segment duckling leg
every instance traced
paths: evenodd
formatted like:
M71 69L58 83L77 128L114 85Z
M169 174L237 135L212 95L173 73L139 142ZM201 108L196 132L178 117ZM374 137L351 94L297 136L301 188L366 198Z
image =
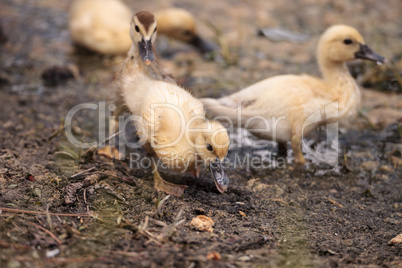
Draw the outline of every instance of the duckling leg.
M295 163L300 164L304 164L306 161L302 153L301 135L296 134L292 134L291 141L291 146L295 156Z
M184 189L188 187L185 185L178 185L165 181L160 175L154 162L153 160L152 162L152 171L154 175L154 188L159 191L162 191L168 194L175 195L173 196L179 197L184 193Z

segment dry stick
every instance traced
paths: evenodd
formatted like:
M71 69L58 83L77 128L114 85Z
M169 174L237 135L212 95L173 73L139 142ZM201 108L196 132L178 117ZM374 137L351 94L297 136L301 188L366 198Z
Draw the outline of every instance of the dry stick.
M109 176L120 180L130 185L137 186L137 183L133 180L127 179L125 175L123 179L123 177L120 177L116 175L109 172L98 172L100 175Z
M46 262L49 263L59 264L70 263L88 262L95 261L105 261L108 259L101 257L97 258L93 257L83 257L79 258L55 258L49 259L51 258L46 259Z
M46 139L49 141L50 141L61 133L65 128L64 119L63 121L59 126L59 127L51 136Z
M111 139L118 135L122 132L124 131L122 130L119 131L113 134L101 142L97 145L93 146L85 151L86 152L83 152L82 156L84 156L89 153L93 151L100 146L100 145L105 143Z
M62 244L62 241L56 237L53 233L43 227L32 222L27 222L28 224L40 229L41 230L47 233L48 234L60 245Z
M341 208L344 208L344 206L332 199L327 197L326 199L331 203Z
M138 258L142 257L141 253L133 252L120 251L104 250L103 252L106 254L112 254L119 255L127 257L133 257Z
M17 209L8 208L0 207L0 211L16 213L35 214L40 215L44 215L61 216L80 217L90 217L93 215L85 214L76 214L58 213L49 213L37 211L32 211Z
M88 169L75 174L69 177L72 178L73 178L85 173L91 171L95 169L95 167L92 167Z
M106 217L115 217L119 215L100 215L82 214L77 214L71 213L73 214L63 213L49 213L37 211L32 211L17 209L15 209L0 207L0 211L15 213L23 213L28 214L45 215L60 216L75 217L95 217L99 216Z

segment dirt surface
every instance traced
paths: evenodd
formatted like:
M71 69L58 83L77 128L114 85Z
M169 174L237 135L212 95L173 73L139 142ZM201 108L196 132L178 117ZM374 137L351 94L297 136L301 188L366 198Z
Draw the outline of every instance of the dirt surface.
M369 45L389 60L387 66L358 62L350 64L351 70L363 90L363 113L350 128L340 130L338 165L334 168L308 160L307 166L299 167L293 163L291 153L286 161L274 166L267 155L275 156L275 146L257 150L242 145L242 141L234 136L228 157L233 163L226 170L232 183L226 194L217 191L206 168L202 170L200 179L185 176L180 179L189 186L182 197L167 196L154 190L151 168L130 167L130 153L146 159L142 149L127 149L124 153L125 161L114 160L73 146L67 139L63 127L67 113L77 104L109 101L113 90L113 75L123 57L104 57L76 49L71 43L67 26L69 1L25 0L5 0L0 3L0 97L2 101L0 121L0 267L122 267L127 266L150 267L375 267L402 267L402 244L388 244L391 239L402 233L401 124L402 101L400 81L402 66L402 7L399 0L370 1L183 1L132 1L127 3L135 10L156 10L171 6L183 7L194 13L198 19L200 34L224 48L210 61L185 45L158 36L159 51L166 67L170 68L180 83L198 97L216 97L231 93L268 76L287 73L320 74L315 62L315 46L319 36L328 26L338 23L349 24L359 29ZM72 123L74 136L81 141L104 140L97 134L104 129L98 120L106 120L109 113L99 118L97 111L87 110L77 113ZM277 27L307 36L304 43L275 42L256 35L260 27ZM214 221L213 232L201 232L189 224L196 215L206 215ZM325 139L325 131L317 131L307 142L319 147ZM237 156L260 160L254 165L234 165Z

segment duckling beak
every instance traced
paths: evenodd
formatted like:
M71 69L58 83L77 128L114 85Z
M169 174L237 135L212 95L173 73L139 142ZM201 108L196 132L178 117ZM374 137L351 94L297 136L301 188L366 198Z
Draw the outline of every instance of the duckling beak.
M215 161L211 161L210 164L210 170L216 186L218 190L222 193L226 191L228 187L229 183L229 179L225 173L223 169L222 164L219 158L217 157Z
M199 36L198 35L194 35L193 37L188 43L194 46L195 47L203 54L214 51L215 50L214 46L210 43L204 40Z
M153 60L154 62L154 56L152 46L152 41L150 40L146 40L142 39L141 42L138 43L139 51L140 56L146 65L149 65Z
M378 54L369 47L367 45L361 44L360 45L360 49L359 51L355 53L355 57L357 58L370 60L375 61L380 63L384 63L385 62L385 58Z

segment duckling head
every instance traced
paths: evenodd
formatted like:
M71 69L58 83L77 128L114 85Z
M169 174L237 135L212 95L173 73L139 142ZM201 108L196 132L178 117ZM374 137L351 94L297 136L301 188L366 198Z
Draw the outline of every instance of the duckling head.
M185 10L180 8L168 8L155 13L159 26L159 32L164 34L167 36L182 42L192 45L198 49L201 53L205 53L213 51L214 47L209 43L203 39L197 34L196 27L196 23L194 18L192 14Z
M225 191L226 191L229 184L229 179L225 173L221 163L227 154L229 148L230 140L226 128L222 126L222 124L216 121L209 121L205 120L199 127L200 131L195 133L195 144L197 157L201 159L207 165L209 165L212 177L218 190L223 193Z
M153 51L152 45L156 39L157 33L157 23L155 18L153 14L144 10L133 15L130 25L130 36L133 42L134 47L137 44L138 48L139 55L146 65L149 65L155 59Z
M379 55L366 45L364 40L360 33L355 28L345 25L336 25L327 29L322 36L319 42L317 56L320 65L335 64L343 64L344 62L359 58L375 61L381 63L385 62L385 58Z

